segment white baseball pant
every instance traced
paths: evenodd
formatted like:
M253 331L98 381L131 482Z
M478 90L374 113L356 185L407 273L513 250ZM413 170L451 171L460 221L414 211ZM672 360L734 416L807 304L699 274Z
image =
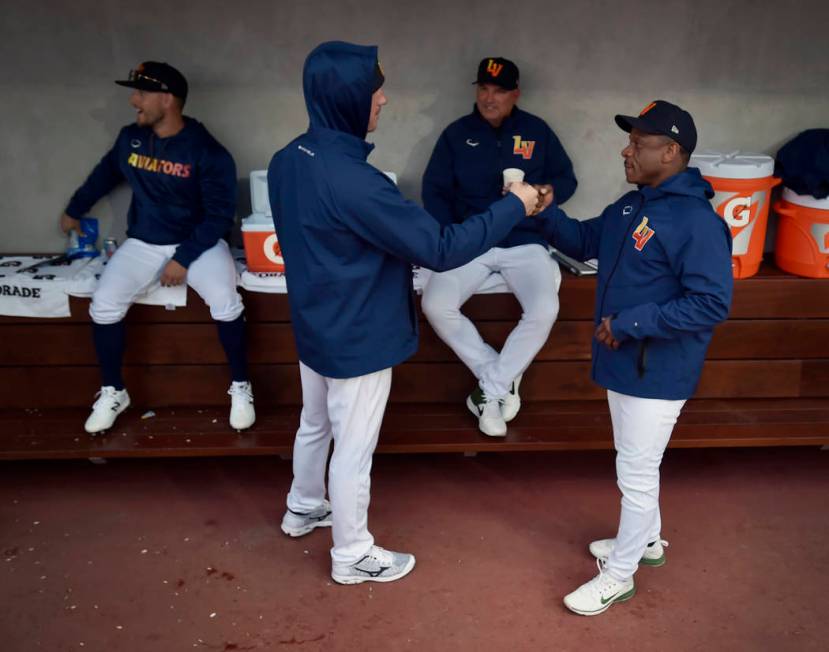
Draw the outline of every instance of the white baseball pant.
M155 245L133 238L128 238L116 251L105 267L92 298L89 311L93 322L104 325L116 323L122 320L137 296L158 283L162 271L176 251L177 245ZM202 253L187 269L186 281L202 298L209 307L212 318L217 321L235 321L243 311L242 299L236 288L236 268L227 243L222 239L216 245Z
M320 507L325 497L325 467L332 438L335 444L328 471L328 492L332 510L332 525L333 545L330 556L336 565L352 565L366 555L375 541L367 526L370 495L372 456L377 444L381 424L390 390L392 374L391 368L352 378L340 379L325 377L299 362L303 404L293 451L293 483L287 498L287 508L295 512L308 512Z
M661 517L659 507L659 468L674 426L684 405L685 400L667 400L636 397L608 390L607 395L612 423L616 456L617 484L622 493L620 521L615 545L607 561L606 572L620 581L633 577L647 544L660 538L661 530Z
M472 372L487 396L497 399L506 395L514 378L525 371L547 339L559 311L558 291L561 281L561 275L558 265L551 257L545 247L538 243L507 248L495 247L463 266L445 272L432 274L423 292L422 309L435 332L447 344ZM483 340L475 326L459 309L476 292L490 275L499 272L521 305L523 311L521 319L508 337L499 354Z

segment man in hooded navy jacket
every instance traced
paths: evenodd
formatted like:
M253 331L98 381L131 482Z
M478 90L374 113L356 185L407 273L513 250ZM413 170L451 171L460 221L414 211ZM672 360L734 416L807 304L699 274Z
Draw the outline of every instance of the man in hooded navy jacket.
M529 185L514 183L508 195L463 224L442 227L419 206L404 199L391 181L365 160L373 148L364 138L375 129L386 98L381 88L383 79L375 47L329 41L310 52L303 70L304 93L310 120L309 130L274 155L268 170L269 195L285 265L292 321L300 361L303 407L293 453L294 478L281 528L289 536L303 536L319 526L333 526L332 578L341 584L396 580L410 572L416 562L413 555L385 550L375 545L367 526L371 462L390 388L391 367L410 357L417 349L418 331L410 263L441 270L462 265L491 247L534 210L539 193ZM335 445L329 468L329 503L325 498L325 467L332 438Z
M607 391L614 437L618 486L622 493L620 521L616 538L593 541L588 550L599 560L600 574L564 598L565 605L577 614L599 615L613 604L631 598L635 592L633 576L639 563L658 566L665 563L659 507L659 465L684 402L695 392L714 326L727 318L732 295L731 238L727 225L710 207L713 190L697 169L686 167L698 137L691 114L672 104L659 100L646 105L638 117L616 115L616 123L631 135L622 153L627 181L639 186L605 209L599 217L581 222L567 217L557 206L541 212L539 226L547 239L569 256L582 260L598 257L599 269L595 305L596 330L592 349L592 378Z

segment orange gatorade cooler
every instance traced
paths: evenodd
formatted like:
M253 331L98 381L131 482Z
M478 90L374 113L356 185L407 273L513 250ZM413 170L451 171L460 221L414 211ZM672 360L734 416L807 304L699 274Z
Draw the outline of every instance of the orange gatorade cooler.
M252 272L265 273L284 272L284 263L278 243L272 218L260 213L254 213L242 220L241 228L248 270Z
M775 247L775 262L780 269L799 276L814 278L829 278L829 198L820 199L807 195L800 195L785 187L781 200L775 203L774 208L779 217Z
M707 150L691 156L690 165L699 168L700 172L712 184L715 194L711 202L715 210L729 225L733 239L732 256L732 267L734 278L746 278L756 274L762 262L768 218L771 189L781 181L773 176L774 160L768 155L736 151L728 152Z

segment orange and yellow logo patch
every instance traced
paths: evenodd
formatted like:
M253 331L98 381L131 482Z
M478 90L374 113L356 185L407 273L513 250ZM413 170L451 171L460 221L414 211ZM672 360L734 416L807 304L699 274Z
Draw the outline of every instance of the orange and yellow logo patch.
M497 64L493 59L489 59L487 64L486 71L493 77L498 77L503 68L503 64Z
M520 135L513 136L514 145L513 154L522 156L526 160L532 159L535 143L537 141L528 141L522 140Z
M642 221L633 232L632 237L635 242L635 249L638 251L642 251L644 247L654 234L655 232L653 229L647 226L648 222L648 217L643 217Z

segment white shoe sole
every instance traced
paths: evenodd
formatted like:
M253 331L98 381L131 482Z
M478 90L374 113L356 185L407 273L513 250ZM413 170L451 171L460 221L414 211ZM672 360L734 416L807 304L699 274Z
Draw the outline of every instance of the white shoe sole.
M480 431L484 434L491 437L505 437L507 433L506 427L503 432L487 431L481 424L481 419L477 409L474 403L469 396L467 397L466 404L468 408L473 415L478 418L479 424L478 426Z
M636 590L634 585L628 592L609 602L601 608L597 610L589 611L582 610L569 604L566 597L563 602L568 609L574 613L584 616L594 616L602 614L614 604L624 602L629 600L635 596Z
M246 430L253 426L255 422L255 416L250 422L250 423L238 425L229 420L230 427L238 432Z
M349 576L337 576L333 570L331 575L332 579L339 584L348 585L358 584L366 582L379 582L384 583L398 580L409 574L414 568L416 561L414 556L411 556L409 563L399 572L395 575L382 577L362 577L347 575Z
M284 524L281 525L281 529L283 533L291 537L295 538L303 536L313 531L314 529L322 527L332 527L332 520L329 518L324 520L315 522L306 526L299 528L293 528L289 527Z
M84 428L87 433L94 436L95 435L103 433L112 428L119 415L123 413L131 404L129 396L126 401L122 404L116 413L111 423L107 426L102 428L96 429L92 429L88 428L89 418L87 420L84 425Z

